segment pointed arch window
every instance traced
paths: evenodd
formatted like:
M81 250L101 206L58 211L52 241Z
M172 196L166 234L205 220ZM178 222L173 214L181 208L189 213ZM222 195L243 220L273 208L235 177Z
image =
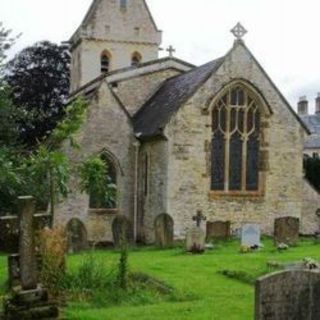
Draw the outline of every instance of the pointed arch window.
M142 57L140 53L139 52L135 52L132 54L131 61L131 66L137 67L142 61Z
M110 71L111 59L111 54L107 51L106 50L102 52L100 60L101 68L101 73L108 73Z
M103 152L100 157L104 161L106 168L106 172L105 183L107 187L107 195L103 194L103 195L95 193L90 194L90 205L89 203L91 209L117 209L117 170L112 159L110 159L109 155Z
M228 89L214 105L212 111L212 145L211 174L212 178L211 183L211 190L228 192L229 191L242 192L259 191L259 157L261 121L261 108L254 95L245 86L237 85Z

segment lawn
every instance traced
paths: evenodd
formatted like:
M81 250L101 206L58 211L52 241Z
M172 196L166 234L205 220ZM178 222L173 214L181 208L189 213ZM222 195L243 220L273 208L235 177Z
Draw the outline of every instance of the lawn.
M244 271L256 277L267 271L267 261L289 262L297 261L307 257L320 260L320 244L316 244L311 240L303 240L297 246L282 253L277 252L273 246L271 240L264 240L265 247L259 252L244 254L239 254L239 244L235 241L218 244L215 249L202 255L192 255L185 253L181 247L169 250L159 250L152 248L144 248L132 250L129 255L130 271L144 272L165 282L176 289L176 299L160 299L151 303L147 300L139 305L129 301L120 305L105 307L97 307L84 302L70 302L65 311L65 318L72 320L91 320L95 319L122 320L138 319L143 320L158 320L162 319L179 320L220 320L224 319L233 320L244 320L253 319L254 299L254 286L235 279L229 279L217 272L223 270ZM116 267L120 253L110 250L108 251L99 251L92 253L96 259L105 262L111 270ZM73 269L78 267L85 254L81 255L68 256L68 268ZM6 259L0 256L0 282L5 282L4 274L6 267Z

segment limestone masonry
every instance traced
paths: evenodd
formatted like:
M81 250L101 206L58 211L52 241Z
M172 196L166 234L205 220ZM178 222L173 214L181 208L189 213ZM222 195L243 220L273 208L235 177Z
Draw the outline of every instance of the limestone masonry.
M81 194L77 187L79 180L75 172L70 183L71 193L66 201L60 204L55 222L66 226L71 219L79 219L86 227L89 241L95 243L113 243L112 222L117 215L127 216L132 226L132 234L136 241L151 243L155 241L155 221L160 214L168 214L173 218L174 239L182 239L194 225L192 218L198 210L202 210L209 223L217 221L230 221L233 234L246 223L260 224L262 233L272 234L276 218L290 216L300 218L301 233L310 234L318 231L319 223L316 212L320 206L319 195L303 178L303 155L304 143L310 132L307 126L293 110L239 36L227 54L199 67L173 57L158 59L161 35L144 0L95 0L80 27L71 38L72 50L72 97L83 95L89 103L87 118L76 139L81 148L76 150L65 144L65 150L75 165L95 154L106 158L118 191L115 204L96 208L89 199L93 195Z

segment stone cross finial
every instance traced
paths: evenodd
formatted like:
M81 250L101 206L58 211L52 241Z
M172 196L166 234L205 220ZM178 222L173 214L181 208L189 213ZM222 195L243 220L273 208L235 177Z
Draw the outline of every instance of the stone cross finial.
M241 40L248 31L244 28L240 22L238 22L236 26L232 29L231 28L231 33L234 35L237 40Z
M177 52L176 51L171 44L166 50L168 52L170 57L173 57L173 53Z
M206 218L203 214L201 210L197 210L197 214L194 216L193 217L193 221L195 221L198 228L199 227L201 226L201 222L206 220Z
M19 202L20 212L19 211L20 219L20 223L19 230L20 228L19 246L20 264L21 280L22 290L31 290L37 288L37 263L35 251L35 244L33 222L33 217L35 210L35 202L33 197L29 196L25 197L18 197Z

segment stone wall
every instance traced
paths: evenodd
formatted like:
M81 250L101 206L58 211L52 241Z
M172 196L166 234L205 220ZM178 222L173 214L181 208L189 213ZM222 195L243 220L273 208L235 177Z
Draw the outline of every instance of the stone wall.
M316 213L320 208L320 194L311 186L309 182L305 180L303 184L303 195L302 212L300 232L305 235L313 234L320 231L320 211L318 217Z
M107 85L103 84L97 93L95 98L91 100L88 109L87 120L77 135L76 140L81 149L73 149L66 143L64 148L69 157L72 164L72 175L69 187L71 191L67 200L58 206L56 216L55 223L65 225L72 218L79 218L85 225L87 229L89 241L95 241L112 242L111 222L117 213L126 215L131 220L133 216L134 204L134 183L135 149L134 144L136 141L133 134L131 124L126 114L112 95ZM77 165L82 161L92 155L97 154L103 151L106 151L117 170L118 206L117 210L95 210L89 209L89 198L87 194L80 193L79 186L79 182Z
M139 210L138 215L144 215L143 219L139 221L143 230L144 238L144 242L149 243L153 243L155 239L154 226L155 218L160 214L167 213L167 197L168 191L167 187L168 179L168 145L167 141L161 140L144 143L140 149L139 166ZM148 165L147 176L145 170L145 162L146 157L148 158L147 165ZM147 182L147 192L145 192L145 185Z
M121 100L124 104L130 115L132 115L137 112L140 107L152 96L165 80L181 73L182 72L175 69L165 69L167 70L157 71L136 77L131 77L125 80L118 82L118 94Z
M269 234L273 233L274 219L281 216L295 216L300 218L302 206L302 153L304 134L303 129L272 84L242 45L237 45L220 68L197 92L192 98L187 101L170 123L165 132L169 140L168 212L175 220L175 235L184 236L187 229L193 225L192 217L197 209L201 209L210 221L231 221L233 230L240 228L243 223L260 223L263 232ZM264 162L263 169L260 173L260 178L263 182L263 196L252 196L235 197L226 194L219 197L211 198L210 183L211 179L210 168L211 110L205 110L206 106L224 86L234 79L245 79L258 89L272 108L272 115L266 116L263 122L263 130L262 145L264 153L260 156Z

